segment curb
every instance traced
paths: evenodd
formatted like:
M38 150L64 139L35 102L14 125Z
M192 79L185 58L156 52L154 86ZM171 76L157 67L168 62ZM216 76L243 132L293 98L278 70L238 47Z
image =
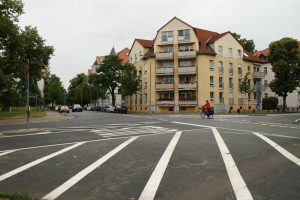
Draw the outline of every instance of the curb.
M47 129L39 128L32 128L30 129L24 129L10 130L0 131L0 135L10 136L19 135L33 134L36 133L45 132L46 130Z

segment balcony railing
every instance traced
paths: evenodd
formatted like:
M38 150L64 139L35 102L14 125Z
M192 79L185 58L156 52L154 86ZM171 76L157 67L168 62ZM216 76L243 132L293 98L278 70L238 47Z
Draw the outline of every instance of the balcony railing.
M253 78L264 78L265 77L265 73L263 72L253 72Z
M229 104L232 105L234 104L234 98L229 98Z
M171 84L166 84L156 83L156 90L161 91L174 90L174 84L173 83Z
M173 52L161 52L159 53L155 53L155 56L156 60L172 60L173 58Z
M174 105L174 100L172 99L157 99L157 103L156 101L157 105Z
M178 58L181 59L181 58L184 59L192 58L196 58L196 51L192 50L188 51L179 51L178 54Z
M196 90L197 88L197 84L195 83L179 83L178 85L178 89L181 90Z
M190 34L186 35L178 35L177 37L177 41L180 42L186 42L190 41L191 37L190 38Z
M179 99L179 103L178 101L179 105L197 105L197 100L191 99Z
M191 67L186 67L180 66L178 69L178 74L196 74L196 67L190 66Z
M164 67L162 68L157 68L156 71L156 75L170 75L174 74L174 69L172 68L168 68Z
M261 92L265 90L265 86L260 83L256 83L254 89L255 87L255 92Z

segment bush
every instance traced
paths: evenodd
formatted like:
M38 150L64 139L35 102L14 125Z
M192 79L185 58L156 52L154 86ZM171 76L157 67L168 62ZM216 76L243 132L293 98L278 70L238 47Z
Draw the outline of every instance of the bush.
M265 110L272 110L277 109L278 102L278 98L276 97L266 97L268 98L263 98L262 101L262 109Z
M28 195L24 193L14 193L10 194L0 193L0 198L6 198L10 200L33 200L33 198L32 198Z

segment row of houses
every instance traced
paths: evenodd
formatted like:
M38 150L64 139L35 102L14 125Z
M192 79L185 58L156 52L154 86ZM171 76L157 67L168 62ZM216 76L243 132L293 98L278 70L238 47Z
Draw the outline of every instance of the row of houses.
M156 32L155 38L151 40L143 39L135 39L130 49L126 48L116 54L113 47L111 54L115 54L122 58L124 63L129 62L135 65L141 80L141 90L130 98L121 99L121 97L116 90L117 100L116 105L126 104L133 112L197 112L199 106L203 105L206 100L209 100L213 105L216 112L227 112L230 110L237 110L245 107L248 109L259 108L261 103L261 99L268 96L276 96L270 90L267 85L274 77L270 64L265 60L269 50L257 51L252 54L246 51L237 39L229 32L219 33L194 27L176 17L174 17ZM253 93L249 96L241 93L239 87L246 73L250 74L248 81L254 89ZM287 103L289 107L299 107L300 93L300 88L287 98ZM105 57L103 56L97 56L90 73L95 73L96 69ZM110 98L101 104L110 104Z

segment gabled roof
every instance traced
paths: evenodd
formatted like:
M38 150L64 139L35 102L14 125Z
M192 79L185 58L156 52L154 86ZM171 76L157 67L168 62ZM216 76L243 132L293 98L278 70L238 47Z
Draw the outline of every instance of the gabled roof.
M266 61L264 61L260 58L255 56L251 53L247 52L249 51L243 50L243 60L254 62L260 63L264 63Z
M261 51L256 51L252 54L257 57L261 57L261 55L265 56L265 57L269 55L270 51L269 48L267 48Z
M121 59L122 59L122 64L124 64L128 63L129 59L129 50L130 52L129 48L125 47L127 48L125 48L119 52L118 52L117 56Z
M148 52L144 55L144 58L151 58L155 57L154 50L153 48L150 48Z
M152 48L154 44L154 41L153 40L139 39L134 39L141 44L144 48Z

